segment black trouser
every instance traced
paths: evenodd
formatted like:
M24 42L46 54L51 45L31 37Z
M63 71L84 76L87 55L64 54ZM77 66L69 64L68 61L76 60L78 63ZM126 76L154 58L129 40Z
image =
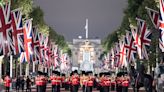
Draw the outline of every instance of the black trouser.
M43 88L44 92L46 92L46 85L47 87L46 83L44 86L43 84Z
M60 85L52 85L52 92L60 92Z
M122 87L122 92L128 92L128 87Z
M9 92L10 88L11 87L4 87L6 88L5 92Z
M72 92L78 92L78 89L79 85L72 85Z
M43 86L38 86L37 88L37 92L43 92Z
M117 84L116 91L117 92L122 92L122 86L118 85Z
M69 84L66 83L65 86L65 90L69 90Z
M114 91L115 89L115 85L113 83L111 86L111 91Z
M92 86L87 86L87 91L85 92L92 92Z
M19 91L20 86L18 85L16 85L16 91L20 92Z
M85 85L83 85L82 88L83 92L86 92L87 89Z
M26 92L29 92L27 91L31 92L31 87L32 86L28 85L26 87Z
M103 88L103 92L109 92L109 86L104 86Z
M99 88L100 92L104 92L103 86L100 86Z
M22 84L21 87L22 91L24 92L24 84Z

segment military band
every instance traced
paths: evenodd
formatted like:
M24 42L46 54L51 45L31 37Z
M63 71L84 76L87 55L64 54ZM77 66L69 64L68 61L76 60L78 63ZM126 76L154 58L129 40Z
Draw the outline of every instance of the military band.
M38 76L36 77L35 81L37 88L37 92L46 92L46 85L48 82L49 79L50 80L52 87L52 92L60 92L60 88L65 88L66 91L70 90L70 92L78 92L79 88L80 87L81 87L83 92L92 92L97 86L97 89L101 92L108 92L112 91L121 92L128 92L129 82L130 81L129 78L128 74L120 75L121 74L116 75L118 76L112 75L108 72L98 74L100 75L98 76L94 76L93 72L90 71L86 72L83 71L81 74L82 75L79 75L77 70L75 71L73 71L70 75L60 74L60 72L58 71L53 71L51 76L50 76L48 80L48 78L45 73L38 72Z

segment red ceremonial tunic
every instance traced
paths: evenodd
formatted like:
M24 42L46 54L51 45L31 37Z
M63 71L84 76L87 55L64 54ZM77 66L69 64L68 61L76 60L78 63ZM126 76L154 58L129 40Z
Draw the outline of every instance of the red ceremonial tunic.
M51 79L51 84L54 85L60 85L61 81L61 78L57 76L53 76L49 79Z
M102 82L104 82L104 86L110 86L111 84L110 80L108 79L107 79Z
M35 83L38 87L39 83L39 77L36 77L35 82Z
M43 86L44 84L44 82L43 77L39 76L41 77L38 77L37 82L36 82L38 86Z
M122 86L127 87L129 86L129 81L127 80L123 80L122 85Z
M4 86L6 87L10 87L11 80L10 79L7 75L4 80Z
M72 78L72 85L79 85L80 81L79 83L79 76L77 75L73 75Z
M115 80L111 80L111 85L116 85L116 84Z

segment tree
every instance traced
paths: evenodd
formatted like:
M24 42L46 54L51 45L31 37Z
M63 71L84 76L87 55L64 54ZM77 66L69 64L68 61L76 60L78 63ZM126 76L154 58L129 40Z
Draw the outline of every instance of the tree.
M29 15L33 8L32 5L33 7L33 0L11 0L12 2L11 7L12 11L14 9L21 8L23 13L23 17L27 19L28 18L30 18Z

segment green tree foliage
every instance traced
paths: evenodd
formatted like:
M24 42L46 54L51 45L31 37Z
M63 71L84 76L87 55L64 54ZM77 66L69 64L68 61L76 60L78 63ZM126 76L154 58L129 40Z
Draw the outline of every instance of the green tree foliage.
M34 7L32 12L30 13L30 17L33 18L33 25L37 27L41 33L48 35L49 31L49 28L46 24L44 20L44 13L41 9L40 7Z
M13 10L14 9L21 8L23 13L24 18L29 18L29 15L33 8L32 5L33 7L33 0L12 0L11 5L11 9Z
M126 33L126 30L130 30L129 26L130 24L136 26L136 17L143 19L146 21L148 27L152 32L152 37L151 39L152 41L149 49L147 49L149 56L149 61L148 59L150 67L154 67L156 62L155 62L157 57L158 59L159 55L156 54L156 46L157 48L159 41L158 43L158 38L159 32L155 32L157 31L154 27L150 19L146 9L144 8L147 7L154 9L158 11L159 7L158 9L157 4L158 2L155 0L128 0L128 5L126 9L124 11L124 16L121 24L119 28L107 36L105 40L104 40L102 44L105 50L107 51L111 50L110 49L113 45L113 43L117 42L119 38L120 37Z

